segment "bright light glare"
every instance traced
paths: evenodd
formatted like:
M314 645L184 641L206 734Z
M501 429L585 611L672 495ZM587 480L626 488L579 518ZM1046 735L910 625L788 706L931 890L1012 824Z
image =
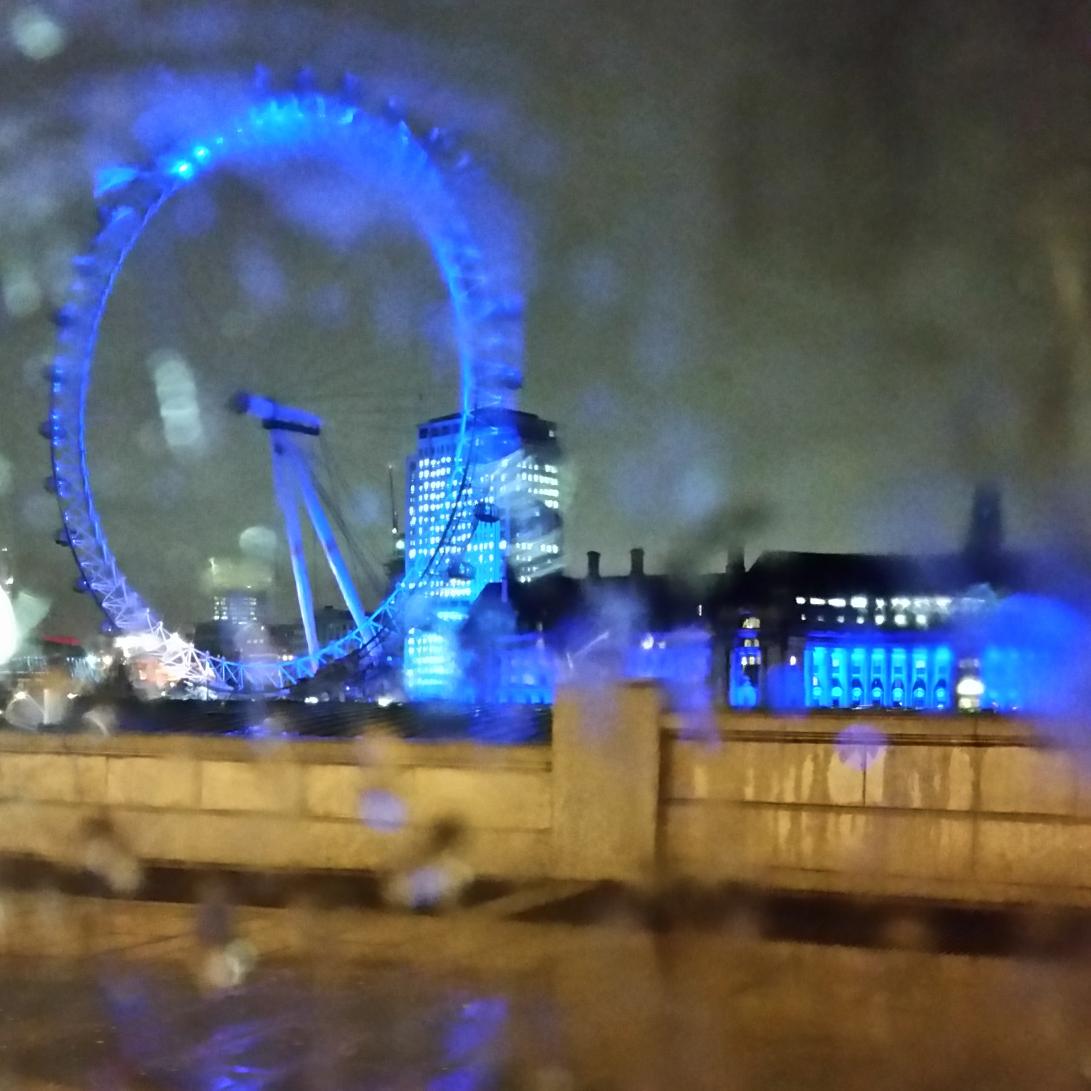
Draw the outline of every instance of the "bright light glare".
M240 533L238 541L240 552L267 561L272 561L276 555L278 542L276 533L271 527L260 525L254 525L246 528ZM211 563L215 566L215 560L210 558Z
M20 264L12 264L3 269L2 280L3 303L10 316L14 318L26 317L38 309L42 301L42 291L32 271L28 266Z
M984 692L984 685L980 679L971 676L961 679L958 683L956 689L957 694L961 697L980 697Z
M11 19L10 30L12 39L17 49L30 60L37 61L47 60L60 52L66 44L67 36L64 28L47 13L37 6L28 6L19 10Z
M188 363L179 355L166 349L153 354L148 363L153 375L167 445L174 451L183 451L201 447L204 438L194 379Z
M6 663L15 652L18 642L18 633L14 610L7 592L0 587L0 664Z

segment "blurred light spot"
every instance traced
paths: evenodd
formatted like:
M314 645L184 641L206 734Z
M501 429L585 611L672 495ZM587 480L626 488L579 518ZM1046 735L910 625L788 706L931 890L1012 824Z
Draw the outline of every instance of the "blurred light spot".
M126 896L134 895L143 883L143 869L139 860L123 845L110 825L106 822L94 821L87 826L83 851L83 864L85 869L102 880L112 892Z
M237 987L243 983L256 963L256 952L252 944L242 939L235 939L222 948L215 949L209 952L202 967L201 980L206 987L215 991L229 990Z
M6 663L14 653L18 643L18 631L14 609L10 599L5 589L0 586L0 664Z
M81 718L89 731L93 733L108 736L114 733L117 723L117 713L108 706L97 706L86 711Z
M20 9L11 19L10 30L12 39L17 49L30 60L37 61L47 60L60 52L66 44L67 35L63 27L46 12L40 8L32 5Z
M0 453L0 497L11 492L14 478L12 462Z
M234 263L237 280L252 305L262 311L276 310L285 306L289 296L287 280L279 262L266 244L252 241L236 250Z
M362 485L352 493L348 513L354 523L361 526L370 526L389 522L388 497L382 489Z
M679 479L676 495L676 509L683 520L696 520L706 517L716 509L721 502L723 489L722 478L707 467L693 464L685 467Z
M363 823L370 828L385 832L394 832L405 825L407 815L404 801L394 793L381 789L370 789L361 793L359 804L359 814Z
M272 561L276 555L278 540L276 532L267 526L255 525L246 528L240 533L238 541L240 550L243 554L265 561Z
M177 452L191 451L203 445L204 435L196 394L196 388L190 367L183 357L170 350L162 350L152 354L148 363L153 375L165 440L171 450Z
M113 190L128 184L138 173L135 168L126 166L107 166L96 171L94 182L94 195L97 200Z
M3 271L3 300L6 311L14 318L25 317L37 310L42 302L42 290L29 267L25 265L9 265Z
M455 905L473 878L472 872L462 861L447 859L419 867L410 872L396 876L387 887L387 897L393 904L412 909L446 908Z
M38 596L26 591L21 591L16 595L13 605L17 629L21 633L32 632L49 612L50 604L49 600L42 596Z
M13 696L4 712L4 717L12 726L22 730L31 731L37 730L44 721L44 713L40 705L25 692L19 691Z
M288 733L285 723L278 715L274 714L257 723L249 724L243 732L256 746L259 751L266 750L272 751L275 746L287 739Z
M399 218L398 207L371 185L366 165L363 173L326 170L309 166L307 171L279 171L267 194L284 219L336 249L347 251L369 233L381 226L388 226ZM266 183L273 179L262 178Z
M864 724L853 724L838 733L835 742L835 750L840 760L848 766L861 770L868 768L881 754L886 745L886 737L882 732L870 725Z

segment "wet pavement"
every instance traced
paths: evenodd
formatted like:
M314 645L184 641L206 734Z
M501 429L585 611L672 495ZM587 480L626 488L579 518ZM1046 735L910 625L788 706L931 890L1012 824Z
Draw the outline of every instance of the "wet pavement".
M418 916L348 907L323 909L304 897L285 908L246 908L209 926L209 906L96 900L47 890L9 894L3 901L0 1006L0 1090L56 1088L263 1091L369 1089L448 1091L544 1091L735 1088L748 1089L1084 1089L1091 1087L1091 964L1083 946L1045 957L936 953L918 917L892 918L863 945L770 940L766 908L751 902L701 925L650 920L629 900L590 895L555 890L509 892L446 916ZM248 951L231 976L217 972L232 941ZM582 904L579 920L554 908Z

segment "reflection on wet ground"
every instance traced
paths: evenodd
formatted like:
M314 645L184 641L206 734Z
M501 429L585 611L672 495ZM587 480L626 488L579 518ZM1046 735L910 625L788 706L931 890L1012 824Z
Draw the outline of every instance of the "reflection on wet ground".
M741 914L715 928L652 928L620 905L587 926L500 919L480 906L443 918L310 907L240 910L235 925L257 955L254 969L230 988L203 973L209 951L196 906L99 901L55 895L9 895L0 997L0 1087L207 1091L341 1091L345 1089L456 1091L551 1091L657 1089L970 1089L1047 1091L1091 1087L1091 962L1078 950L1059 958L1002 958L944 954L914 949L913 934L892 933L888 949L778 942L760 938L763 922Z
M8 977L6 992L19 998L13 1006L5 1002L4 1056L11 1074L61 1086L171 1088L211 1091L286 1091L293 1088L433 1088L438 1091L494 1086L507 1063L505 1040L508 1000L387 967L335 981L322 981L282 968L261 972L239 988L204 993L175 968L146 966L104 970L94 975L63 973L44 977L27 968Z

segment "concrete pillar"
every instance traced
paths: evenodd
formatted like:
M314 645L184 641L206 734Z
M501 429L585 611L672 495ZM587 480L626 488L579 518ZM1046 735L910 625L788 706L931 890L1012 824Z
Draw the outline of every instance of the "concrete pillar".
M623 684L606 690L560 692L554 705L552 751L554 866L556 877L591 880L610 879L633 881L650 876L655 866L660 783L660 692L653 683Z

